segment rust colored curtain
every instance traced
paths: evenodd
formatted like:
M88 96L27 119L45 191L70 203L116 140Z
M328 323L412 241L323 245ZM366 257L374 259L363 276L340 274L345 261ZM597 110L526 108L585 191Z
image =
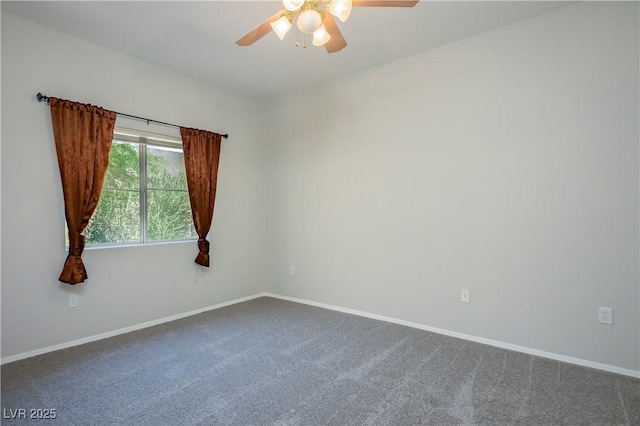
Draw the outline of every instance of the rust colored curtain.
M180 127L191 209L195 228L199 238L198 242L199 252L195 260L197 264L208 267L210 263L210 256L209 252L210 244L205 237L208 235L213 217L217 183L217 177L221 144L221 135L216 133Z
M69 251L59 281L73 285L84 282L88 277L81 257L85 244L85 238L82 234L97 206L105 179L116 117L116 113L94 106L50 97L49 101L57 155L62 182L69 241Z

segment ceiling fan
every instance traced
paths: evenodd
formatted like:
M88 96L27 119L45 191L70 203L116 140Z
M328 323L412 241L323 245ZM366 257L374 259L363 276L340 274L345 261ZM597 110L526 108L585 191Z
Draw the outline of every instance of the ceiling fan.
M420 0L282 0L285 8L270 17L235 42L240 46L248 46L253 44L272 30L282 41L287 32L291 29L294 21L296 21L298 30L305 34L313 34L312 45L317 46L324 46L328 53L338 52L348 45L333 19L334 16L343 22L347 20L353 7L414 7Z

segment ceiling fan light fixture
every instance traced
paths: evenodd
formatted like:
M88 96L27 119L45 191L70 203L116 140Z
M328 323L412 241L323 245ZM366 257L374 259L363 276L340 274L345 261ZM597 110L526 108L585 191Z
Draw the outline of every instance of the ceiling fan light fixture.
M235 42L239 46L250 46L273 30L282 41L295 21L298 31L305 35L303 44L306 48L306 34L312 34L317 31L319 32L313 36L314 45L324 46L328 53L337 53L346 47L347 43L335 21L334 17L344 22L349 18L352 7L393 7L410 8L418 4L420 0L359 0L355 2L351 0L282 0L285 8L266 19ZM325 24L325 28L318 31ZM299 41L299 32L297 37Z
M296 11L301 8L304 4L306 0L283 0L284 7L289 11Z
M345 22L348 18L351 12L352 8L352 0L331 0L330 4L328 9L331 14L337 17L340 21Z
M312 44L315 46L322 46L328 42L330 40L331 36L326 30L325 26L321 25L317 30L313 32L313 39Z
M283 40L286 34L292 26L291 21L287 17L283 15L278 20L271 22L271 26L273 30L280 39Z
M321 27L322 23L322 19L319 13L315 10L309 9L301 12L298 18L297 23L298 29L302 32L308 34L312 33Z

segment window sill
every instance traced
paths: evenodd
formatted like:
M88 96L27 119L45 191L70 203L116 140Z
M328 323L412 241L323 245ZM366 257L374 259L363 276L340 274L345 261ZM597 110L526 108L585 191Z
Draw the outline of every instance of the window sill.
M117 243L109 244L93 245L89 245L84 248L85 251L89 251L118 248L135 247L155 246L162 245L169 245L189 243L195 243L199 239L195 238L193 239L174 240L166 241L162 241L143 243L136 242L134 243ZM64 248L68 251L68 247Z

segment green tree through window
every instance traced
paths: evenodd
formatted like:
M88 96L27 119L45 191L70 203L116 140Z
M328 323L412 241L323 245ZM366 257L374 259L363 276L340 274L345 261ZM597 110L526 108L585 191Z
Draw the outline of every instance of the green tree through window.
M108 170L100 201L85 233L88 245L143 243L197 238L192 220L187 187L183 156L180 142L131 134L132 132L120 133L116 132L110 154Z

